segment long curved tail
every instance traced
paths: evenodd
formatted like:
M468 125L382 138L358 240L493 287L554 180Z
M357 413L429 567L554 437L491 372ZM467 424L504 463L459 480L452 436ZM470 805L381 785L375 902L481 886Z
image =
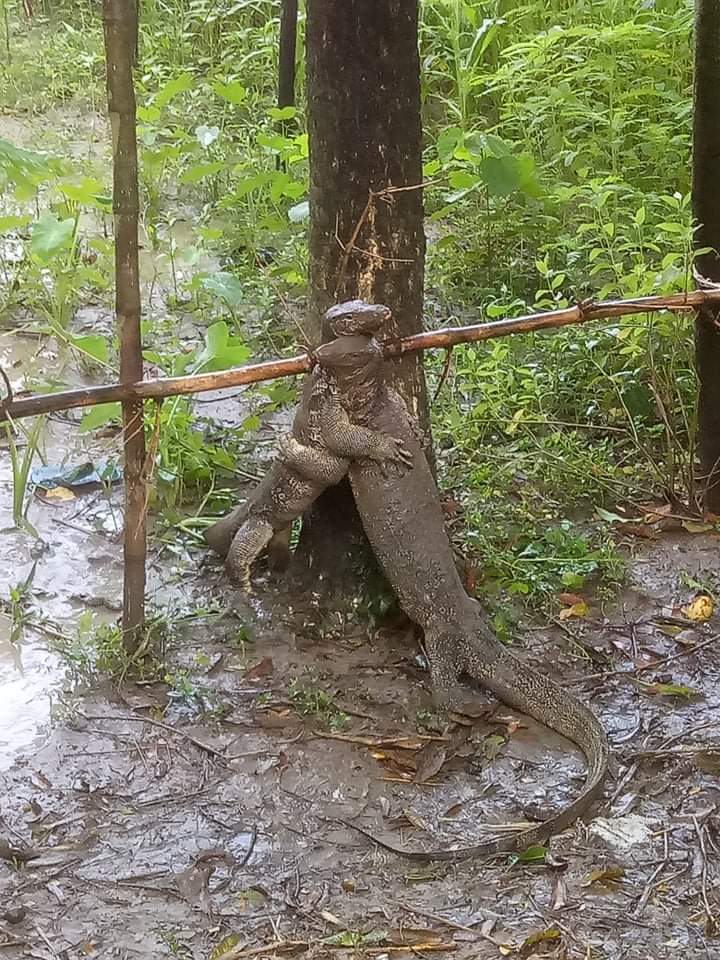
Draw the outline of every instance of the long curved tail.
M605 731L596 716L575 697L515 657L499 644L480 617L476 623L479 629L471 632L454 631L443 639L452 642L455 665L466 675L487 688L506 704L521 711L576 744L583 752L587 761L586 782L580 795L553 817L529 828L513 828L502 837L469 846L437 850L404 849L382 839L354 823L347 824L380 846L396 854L416 861L445 860L458 861L505 851L523 849L546 842L550 836L565 829L586 811L601 792L609 765L610 749Z

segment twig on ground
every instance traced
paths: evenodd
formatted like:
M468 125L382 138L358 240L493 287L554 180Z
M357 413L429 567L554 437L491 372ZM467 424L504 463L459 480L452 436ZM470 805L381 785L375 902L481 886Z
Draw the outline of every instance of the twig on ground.
M223 764L227 764L227 759L224 753L201 741L184 731L164 722L147 717L139 717L131 715L86 715L81 711L77 713L86 721L105 721L146 723L168 732L185 740Z
M692 819L696 834L698 838L702 858L701 881L701 893L706 915L706 925L709 931L714 931L717 925L717 921L709 901L708 894L708 883L707 879L708 857L705 839L705 826L700 824L696 815L692 815Z
M621 670L607 671L588 675L582 678L578 683L599 679L606 679L612 677L625 677L632 680L640 673L649 670L654 670L669 663L690 655L719 640L720 634L715 634L710 637L669 656L661 658L629 670Z
M669 861L669 847L668 832L665 828L663 832L664 850L663 860L659 863L649 878L633 912L633 917L639 917L644 910L651 895L655 887L655 882L660 873L664 870Z

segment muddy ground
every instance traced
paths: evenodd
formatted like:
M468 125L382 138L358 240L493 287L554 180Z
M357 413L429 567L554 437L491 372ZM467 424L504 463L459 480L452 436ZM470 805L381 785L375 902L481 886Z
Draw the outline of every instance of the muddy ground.
M160 680L81 687L70 681L56 634L73 637L79 615L90 608L98 620L115 621L121 599L121 492L92 489L68 502L34 500L28 514L40 538L12 528L12 476L6 447L0 461L0 598L35 570L28 623L18 635L7 611L0 619L0 958L83 958L349 956L557 957L632 960L719 956L718 781L720 754L717 617L696 626L665 622L702 587L717 591L717 536L675 531L629 544L629 583L615 604L577 619L525 623L518 654L572 689L600 715L613 744L617 768L592 816L552 840L548 856L522 863L507 855L477 862L417 864L384 852L343 822L356 819L371 831L416 849L468 844L482 837L481 824L526 819L531 811L557 809L577 793L585 767L573 747L476 691L444 740L432 729L432 701L415 638L406 628L370 630L363 622L265 575L252 604L180 537L155 547L149 566L151 599L172 621ZM49 419L42 449L48 462L74 464L118 455L118 439L81 436L73 413ZM19 390L34 369L52 373L61 361L56 345L0 331L0 363ZM77 331L110 320L96 307L74 318ZM214 408L219 421L238 415L227 399ZM86 142L88 132L78 119L77 143Z
M67 683L51 637L30 627L12 644L8 616L0 622L0 778L0 834L6 855L0 862L0 949L2 958L335 955L346 951L380 955L446 953L461 957L667 958L717 956L718 894L718 646L714 644L714 619L668 637L661 617L693 596L693 582L714 585L718 541L714 535L674 532L635 547L628 588L613 608L549 625L528 622L520 655L576 691L601 716L616 751L617 770L592 818L553 839L546 863L515 863L507 854L482 862L418 864L387 854L341 822L351 818L402 845L435 847L475 842L483 822L526 820L528 810L558 808L579 788L584 763L570 745L477 692L469 694L467 711L444 741L427 724L433 705L412 632L388 627L373 635L364 624L261 577L251 605L196 551L179 548L151 561L151 595L178 612L166 654L167 672L185 675L190 686L179 700L176 682L120 683L87 690ZM9 529L11 488L6 457L0 479L3 597L36 563L33 609L69 635L79 612L88 608L112 621L121 596L120 501L94 491L68 503L33 502L29 516L41 539ZM65 420L52 420L46 438L46 456L79 461L118 441L87 441ZM698 696L662 696L646 685L662 682L685 685ZM6 363L22 340L5 336L0 350ZM313 698L318 689L333 695L335 708ZM643 672L631 672L657 658L671 658Z

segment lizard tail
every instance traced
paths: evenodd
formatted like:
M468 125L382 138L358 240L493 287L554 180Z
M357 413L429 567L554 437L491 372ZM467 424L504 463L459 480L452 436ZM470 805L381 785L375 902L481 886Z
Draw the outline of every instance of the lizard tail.
M608 767L610 752L606 734L600 722L586 706L551 681L536 673L505 650L485 627L475 634L455 631L426 632L425 641L430 653L430 663L434 686L440 694L450 692L457 679L455 672L444 673L443 666L451 663L452 658L442 655L442 642L451 644L455 660L462 673L478 681L506 704L523 712L575 743L585 754L588 766L585 786L579 796L552 818L524 829L515 824L506 835L471 845L431 850L402 848L353 822L343 822L388 851L411 860L427 862L432 860L457 861L545 844L550 836L563 830L580 817L600 794ZM497 833L498 825L488 824L488 831Z
M539 824L522 829L513 825L512 831L499 838L489 839L469 846L430 850L409 849L400 847L354 823L347 824L381 847L397 855L416 861L446 860L457 861L545 844L550 836L563 830L580 817L600 794L609 764L610 750L604 729L593 713L576 698L514 657L499 644L480 615L473 616L476 608L467 615L477 630L427 630L425 636L434 688L439 695L451 693L460 673L478 681L506 704L525 713L576 744L586 756L588 768L584 789L577 798L553 817Z
M463 670L469 676L478 681L506 704L521 711L576 744L584 753L587 763L586 782L580 795L556 815L529 832L535 835L530 842L536 842L564 829L585 812L600 794L607 774L610 756L610 748L604 728L592 711L576 698L544 676L529 667L498 644L494 637L480 636L477 643L469 639L465 645ZM488 639L492 640L492 654L488 656Z

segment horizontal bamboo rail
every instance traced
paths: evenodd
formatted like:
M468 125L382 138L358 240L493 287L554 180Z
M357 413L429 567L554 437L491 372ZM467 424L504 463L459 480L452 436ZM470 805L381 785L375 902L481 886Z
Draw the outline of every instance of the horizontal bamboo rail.
M286 359L268 361L211 373L141 381L127 384L115 383L14 399L7 376L2 374L8 394L0 403L0 421L27 417L62 410L132 399L158 399L235 387L304 373L311 369L314 362L308 353ZM694 310L716 303L720 306L720 291L697 290L692 292L624 300L596 301L587 300L568 308L473 325L440 329L382 343L385 355L391 357L433 348L451 349L457 345L521 333L533 332L630 315L663 311L683 311Z

